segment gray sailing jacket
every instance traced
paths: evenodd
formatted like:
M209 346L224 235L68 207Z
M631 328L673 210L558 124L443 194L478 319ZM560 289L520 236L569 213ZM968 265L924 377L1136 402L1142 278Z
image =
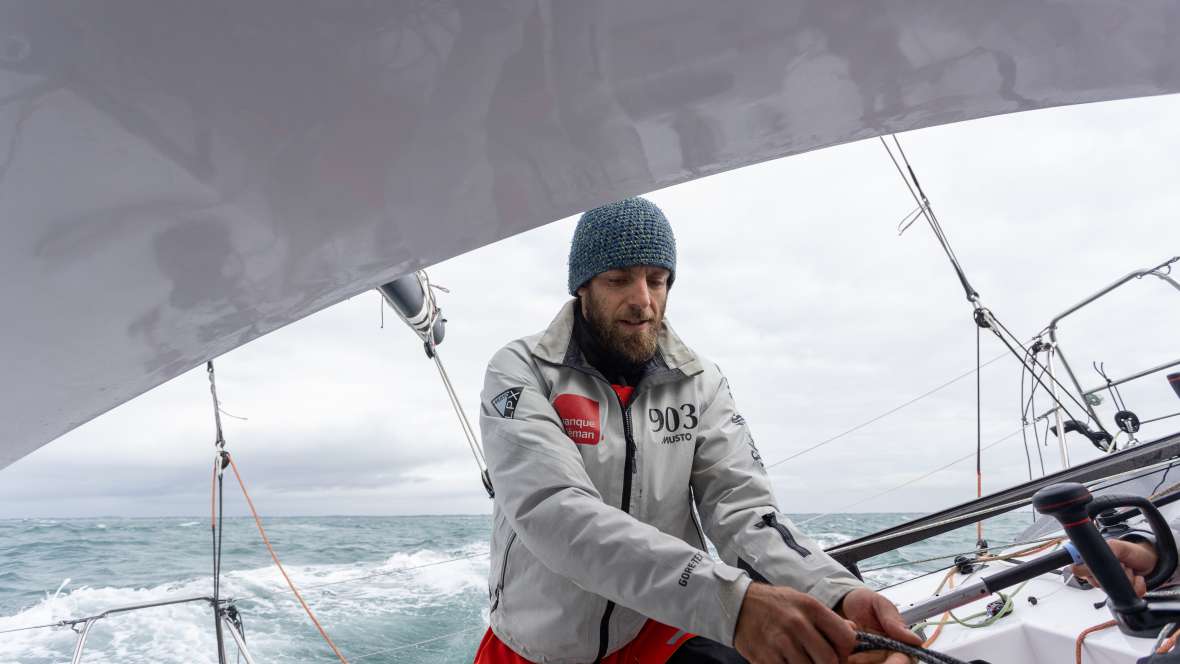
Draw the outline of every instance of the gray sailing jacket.
M666 324L661 331L655 367L645 375L625 408L607 380L587 364L572 339L574 301L569 302L545 332L510 343L494 355L486 373L480 420L484 448L495 492L489 587L492 630L503 642L524 657L537 662L590 662L623 646L635 637L648 617L731 646L741 604L752 575L809 593L830 607L860 583L789 522L776 506L768 478L747 426L719 369L695 355ZM711 559L692 508L694 496L705 533L717 548L722 561Z

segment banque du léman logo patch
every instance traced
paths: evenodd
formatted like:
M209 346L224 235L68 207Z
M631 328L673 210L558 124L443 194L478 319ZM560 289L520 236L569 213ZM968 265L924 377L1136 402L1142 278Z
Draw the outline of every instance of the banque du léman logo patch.
M601 438L600 433L600 406L597 401L577 394L560 394L553 400L553 405L560 418L564 432L575 443L585 445L597 445Z

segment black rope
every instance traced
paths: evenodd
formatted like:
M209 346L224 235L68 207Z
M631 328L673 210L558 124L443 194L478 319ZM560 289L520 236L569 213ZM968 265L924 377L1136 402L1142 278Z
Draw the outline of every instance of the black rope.
M930 664L969 664L964 661L942 653L920 647L912 646L903 643L880 635L864 632L856 631L858 642L853 651L857 653L878 650L887 650L902 653L923 662Z

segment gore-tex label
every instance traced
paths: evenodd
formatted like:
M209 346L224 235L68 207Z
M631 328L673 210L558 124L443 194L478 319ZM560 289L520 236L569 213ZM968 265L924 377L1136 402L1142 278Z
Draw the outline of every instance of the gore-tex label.
M600 440L600 409L598 401L576 394L560 394L553 400L553 405L561 420L563 429L566 434L574 443L586 445L596 445Z

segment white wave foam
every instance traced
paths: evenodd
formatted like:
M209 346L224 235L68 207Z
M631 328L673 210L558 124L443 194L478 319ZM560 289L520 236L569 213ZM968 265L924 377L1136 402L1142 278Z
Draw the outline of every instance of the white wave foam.
M199 521L188 521L190 522L186 522L179 524L179 527L191 527L197 525L198 525Z
M807 534L824 548L828 548L845 542L850 541L851 537L842 533L834 532L811 532Z
M366 617L386 618L403 614L420 615L452 606L464 595L482 603L488 570L487 543L480 542L456 551L423 550L394 554L379 563L291 566L287 569L322 622L346 627ZM211 607L201 602L142 610L113 616L97 622L88 640L85 659L88 664L109 662L210 663L216 662ZM222 578L222 596L237 598L248 629L251 651L259 661L286 660L297 661L306 655L306 619L275 566L229 571ZM67 579L57 593L13 615L0 617L0 630L84 617L122 606L212 594L210 577L176 581L151 588L81 587L66 591ZM69 660L77 636L67 628L8 633L0 642L0 661L39 664Z

